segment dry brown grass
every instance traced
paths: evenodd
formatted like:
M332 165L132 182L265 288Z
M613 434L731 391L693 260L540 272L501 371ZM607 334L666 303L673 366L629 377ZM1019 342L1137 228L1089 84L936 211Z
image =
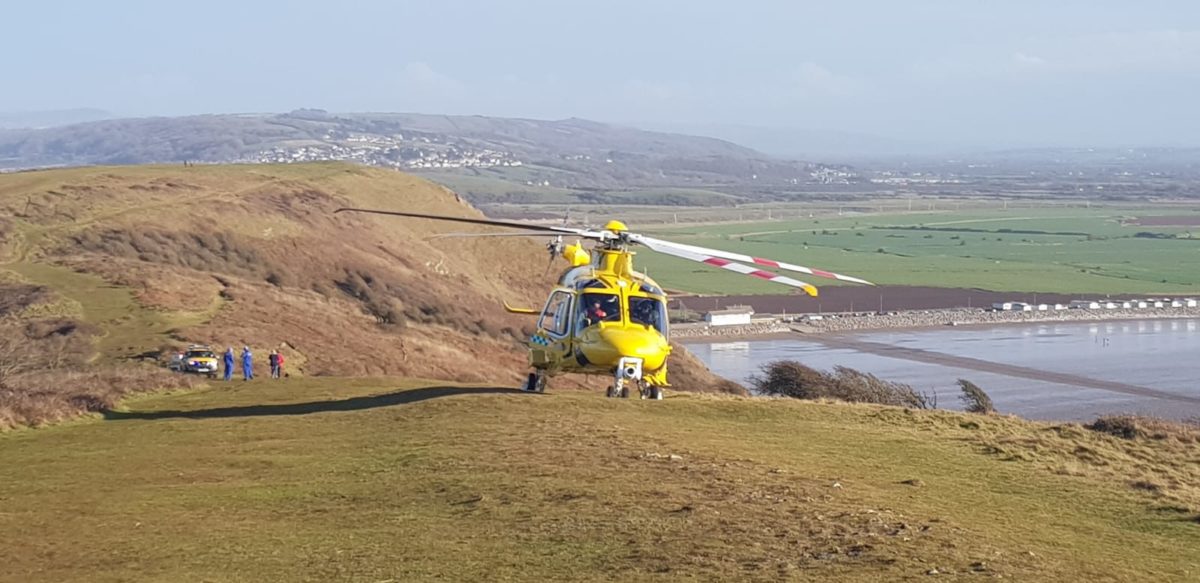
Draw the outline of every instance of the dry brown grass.
M29 173L0 177L0 211L10 210L32 243L27 258L70 266L132 290L139 302L148 307L192 314L165 337L148 337L135 349L123 341L125 352L149 352L168 342L203 342L223 346L284 349L292 372L341 375L386 374L462 381L519 382L527 368L523 342L532 330L534 319L504 312L501 302L540 307L557 272L544 273L544 251L539 242L520 239L429 239L449 228L435 222L332 213L341 206L371 207L466 216L481 216L446 189L401 173L342 164L313 165L98 168ZM678 349L673 361L672 384L691 390L737 390ZM565 379L554 386L578 384Z
M197 383L194 377L172 373L163 369L151 367L121 367L99 370L56 370L26 373L10 377L0 388L0 430L22 427L37 427L112 408L125 395L164 389L191 388Z
M1192 424L1135 416L1104 417L1090 424L1033 422L1006 415L972 416L966 420L958 413L940 411L922 412L918 415L911 412L879 411L878 418L909 428L929 427L943 434L958 434L979 446L982 452L1005 461L1032 463L1056 474L1120 483L1156 498L1160 510L1187 518L1200 518L1200 429Z

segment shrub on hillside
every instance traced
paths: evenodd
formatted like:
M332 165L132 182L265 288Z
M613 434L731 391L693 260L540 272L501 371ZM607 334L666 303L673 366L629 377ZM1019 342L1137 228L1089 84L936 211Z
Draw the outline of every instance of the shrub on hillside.
M57 369L82 365L92 353L91 340L94 330L78 322L65 319L46 319L27 321L12 316L0 317L0 387L4 386L12 377L35 371Z
M270 264L251 242L238 235L224 232L180 232L155 229L128 230L124 229L93 229L71 236L70 252L87 251L113 256L204 271L252 276L265 276L271 273L281 273L287 271Z
M0 282L0 317L15 315L35 305L48 302L52 300L53 295L47 287L16 283L6 283Z
M8 377L0 388L0 430L24 426L36 427L78 416L83 414L111 409L123 396L152 390L186 388L195 386L196 377L170 372L156 367L127 367L102 370L54 370L24 373Z
M1184 443L1200 443L1200 422L1176 422L1153 417L1133 415L1114 415L1100 417L1090 424L1084 425L1087 429L1116 436L1125 439L1143 439L1166 440L1172 439Z
M964 410L971 413L988 414L994 413L995 409L992 401L985 391L970 381L963 379L958 379L957 382L961 389L962 393L960 399L964 406Z
M334 286L344 294L358 301L366 313L375 317L382 327L390 329L402 329L409 323L443 325L476 335L495 337L501 335L501 327L489 318L494 312L489 306L460 301L461 297L449 296L442 290L421 279L403 279L387 272L378 273L364 269L354 269L346 268L342 278L334 281Z
M808 400L825 398L850 402L871 403L922 409L936 408L936 399L903 383L882 380L871 374L838 365L832 372L819 371L792 360L773 361L761 367L761 374L753 375L749 380L755 393L771 396L781 396Z

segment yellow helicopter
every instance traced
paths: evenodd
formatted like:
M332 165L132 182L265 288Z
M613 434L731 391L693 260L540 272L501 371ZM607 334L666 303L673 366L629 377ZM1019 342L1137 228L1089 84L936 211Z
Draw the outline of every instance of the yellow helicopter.
M523 390L544 393L548 378L562 373L611 374L614 383L607 388L607 397L629 398L631 384L636 386L642 399L662 399L667 382L667 358L671 351L666 292L653 279L633 269L631 246L640 245L651 250L801 289L816 297L817 287L802 281L747 265L740 262L859 284L874 285L866 280L784 262L667 241L630 232L624 223L613 220L600 229L536 225L517 222L357 208L339 208L334 213L355 212L512 228L526 232L502 234L482 233L457 236L550 236L556 238L547 247L553 257L560 254L571 265L560 278L541 311L504 305L508 312L539 316L536 331L528 342L531 371ZM597 242L589 251L578 239L574 244L562 245L563 234Z

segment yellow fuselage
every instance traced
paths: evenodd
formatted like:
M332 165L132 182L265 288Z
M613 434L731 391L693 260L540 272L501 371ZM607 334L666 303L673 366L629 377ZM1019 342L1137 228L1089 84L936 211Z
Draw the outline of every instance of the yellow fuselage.
M564 252L575 254L576 267L567 271L551 294L538 322L538 329L529 343L531 365L552 375L562 372L609 374L621 364L633 359L640 362L643 380L657 386L666 386L666 361L670 351L665 294L653 280L632 270L632 251L600 249L590 263L584 266L576 248Z

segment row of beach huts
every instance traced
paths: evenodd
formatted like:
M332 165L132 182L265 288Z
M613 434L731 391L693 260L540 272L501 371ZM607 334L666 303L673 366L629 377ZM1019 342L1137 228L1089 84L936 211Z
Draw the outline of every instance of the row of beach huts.
M1106 300L1074 300L1067 304L1037 304L1021 302L997 302L992 304L992 309L996 311L1049 311L1075 309L1099 310L1104 309L1139 309L1162 308L1194 308L1200 306L1200 301L1194 298L1180 299L1166 299Z

